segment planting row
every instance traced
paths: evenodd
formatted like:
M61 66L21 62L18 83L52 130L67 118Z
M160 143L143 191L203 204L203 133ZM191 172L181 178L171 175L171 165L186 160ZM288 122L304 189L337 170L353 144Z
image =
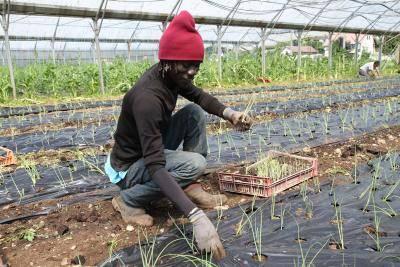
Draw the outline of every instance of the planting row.
M121 100L98 100L94 101L75 102L67 103L61 103L53 105L37 105L33 106L11 107L0 107L0 117L5 118L3 117L16 116L27 115L32 114L45 113L59 111L64 111L78 109L83 109L101 107L108 107L117 105L121 105Z
M341 140L346 140L351 137L374 131L382 127L388 127L400 124L400 102L397 100L392 100L379 103L370 103L360 107L343 109L333 112L324 112L312 114L303 114L302 116L277 119L269 122L263 122L253 126L250 132L245 132L229 131L220 135L214 135L209 137L210 157L216 162L220 161L222 157L224 162L235 162L252 158L259 152L266 151L270 149L293 151L305 146L312 147L330 143Z
M99 124L108 119L112 119L117 120L120 113L120 106L113 106L111 107L99 107L91 109L83 110L78 110L60 111L49 113L41 113L28 115L14 116L6 118L0 119L0 124L1 128L5 129L10 128L18 128L16 129L26 128L39 125L50 124L64 123L77 126L90 123L95 123Z
M360 92L333 95L325 97L321 97L283 101L260 102L252 104L251 113L256 116L262 116L268 114L288 114L298 112L302 112L321 109L323 108L335 106L352 102L356 102L366 100L371 100L399 96L400 94L400 83L389 87L385 90L379 89L370 89ZM241 110L245 110L248 105L245 104L235 106L236 109ZM216 122L217 118L210 116L208 120L210 122Z
M311 87L300 91L296 90L288 90L276 92L264 92L266 91L243 94L227 95L220 98L229 103L242 102L248 102L250 98L254 97L256 94L256 101L265 101L278 100L282 101L298 99L305 99L311 97L325 97L336 94L358 92L370 89L387 89L400 84L400 78L390 78L392 79L379 80L375 80L362 83L350 84L345 84L333 86L322 88L315 88Z
M220 96L240 94L247 93L255 93L267 91L282 91L287 90L308 89L318 87L324 87L333 85L337 85L351 83L359 83L372 81L368 78L356 78L354 79L346 79L327 81L316 82L302 83L286 85L274 85L262 87L251 89L238 89L226 90L219 92L215 92L214 95L220 95ZM388 77L380 77L375 79L375 81L381 80L388 79Z

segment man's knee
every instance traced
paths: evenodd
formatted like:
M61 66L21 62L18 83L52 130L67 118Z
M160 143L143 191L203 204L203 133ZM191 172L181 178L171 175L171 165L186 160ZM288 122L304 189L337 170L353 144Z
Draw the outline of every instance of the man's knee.
M205 121L205 115L203 110L199 105L192 103L190 104L189 104L184 107L196 121Z
M192 177L197 177L203 174L206 168L207 164L206 160L201 154L195 153L191 153L190 159L188 162L188 167Z

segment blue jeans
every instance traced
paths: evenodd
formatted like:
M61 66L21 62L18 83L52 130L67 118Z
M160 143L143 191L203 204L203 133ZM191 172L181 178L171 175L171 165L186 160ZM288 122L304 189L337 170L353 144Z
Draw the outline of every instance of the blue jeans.
M204 112L197 104L188 104L173 115L167 130L163 135L164 152L166 161L166 169L176 180L181 187L187 186L194 182L204 171L206 167L207 146L206 129L206 124ZM161 198L163 195L158 185L154 182L149 174L142 158L131 165L124 179L117 183L121 190L120 194L125 203L132 207L147 207L153 201ZM183 141L183 151L177 151L178 148Z

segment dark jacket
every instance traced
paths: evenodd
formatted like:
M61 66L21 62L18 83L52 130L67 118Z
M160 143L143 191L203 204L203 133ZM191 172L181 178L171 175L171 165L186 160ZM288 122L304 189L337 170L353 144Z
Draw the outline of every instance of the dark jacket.
M165 167L164 144L163 146L162 135L166 130L179 95L199 105L207 112L221 117L225 106L214 97L193 85L185 89L180 89L175 86L162 77L158 69L158 63L146 71L136 83L125 95L122 102L122 107L114 137L115 143L111 153L111 164L114 169L118 171L125 171L135 162L143 157L145 164L151 176L158 170Z

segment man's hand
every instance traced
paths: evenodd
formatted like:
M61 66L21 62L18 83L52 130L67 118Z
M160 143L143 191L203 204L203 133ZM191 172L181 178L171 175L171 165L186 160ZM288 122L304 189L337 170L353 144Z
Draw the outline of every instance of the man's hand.
M214 257L218 260L224 258L226 254L225 250L221 242L218 234L214 226L206 215L202 210L199 209L189 216L189 221L193 224L193 228L194 236L197 242L198 248L207 252L211 252Z
M223 117L230 122L241 131L244 131L249 130L253 123L253 122L252 118L248 115L241 112L235 111L229 108L226 108L223 113Z

